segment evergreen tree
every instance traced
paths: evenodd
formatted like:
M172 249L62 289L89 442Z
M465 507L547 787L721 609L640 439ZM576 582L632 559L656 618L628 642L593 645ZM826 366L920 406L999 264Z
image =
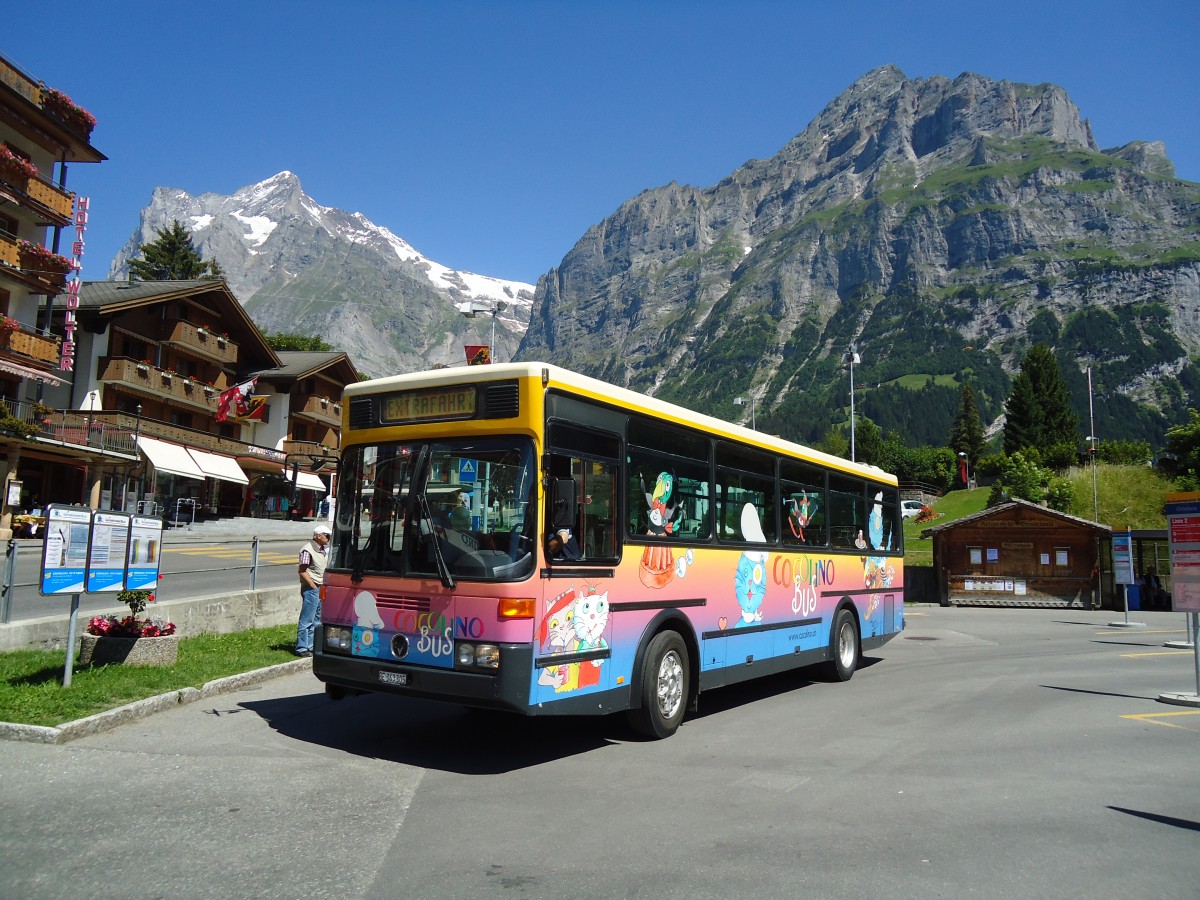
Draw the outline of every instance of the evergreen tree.
M281 332L274 334L266 333L264 337L271 348L278 351L331 351L336 349L317 336L310 336L294 333L285 333Z
M974 469L982 455L985 447L985 440L979 412L970 383L966 381L961 389L960 406L950 433L950 448L956 453L966 453L969 467Z
M198 279L216 279L222 277L222 273L215 260L206 262L195 248L191 236L178 220L174 220L170 228L156 228L156 239L141 246L142 259L129 259L130 270L135 279L145 281L187 280Z
M1050 464L1059 465L1068 464L1074 456L1079 440L1077 415L1071 407L1070 395L1062 379L1058 363L1051 350L1043 344L1037 344L1025 355L1006 404L1005 453L1010 455L1028 447L1036 448Z

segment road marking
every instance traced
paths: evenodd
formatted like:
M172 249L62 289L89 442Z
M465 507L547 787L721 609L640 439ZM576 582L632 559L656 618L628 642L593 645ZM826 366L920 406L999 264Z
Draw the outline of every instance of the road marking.
M1096 634L1105 636L1122 635L1164 634L1175 634L1184 633L1184 630L1177 629L1173 630L1146 630L1138 629L1129 631L1122 630L1097 632Z
M1169 655L1192 654L1193 650L1167 650L1163 651L1158 651L1142 653L1134 653L1120 654L1124 658L1134 658Z
M1183 716L1193 716L1200 715L1200 710L1186 711L1159 713L1151 713L1122 715L1121 718L1125 719L1142 721L1167 727L1181 728L1185 730L1196 730L1186 726L1162 721L1158 721L1159 719Z

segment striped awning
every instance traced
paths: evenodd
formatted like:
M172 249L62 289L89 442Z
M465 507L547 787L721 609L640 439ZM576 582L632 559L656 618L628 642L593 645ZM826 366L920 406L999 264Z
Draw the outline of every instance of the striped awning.
M54 386L62 385L63 381L47 372L18 364L5 359L0 359L0 370L20 377L33 379Z

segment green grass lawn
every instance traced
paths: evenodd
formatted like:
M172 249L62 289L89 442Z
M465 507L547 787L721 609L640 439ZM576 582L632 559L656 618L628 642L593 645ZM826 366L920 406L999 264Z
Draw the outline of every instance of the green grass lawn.
M293 660L296 626L292 624L229 634L208 634L180 638L177 664L167 667L111 665L74 669L70 688L62 685L66 655L65 651L20 650L0 654L0 721L33 725L54 726L155 695L187 687L199 688L206 682Z
M932 565L932 540L920 538L921 532L931 527L945 524L983 510L986 506L991 489L985 487L972 490L951 491L931 505L938 518L918 523L913 517L904 521L904 533L905 565Z

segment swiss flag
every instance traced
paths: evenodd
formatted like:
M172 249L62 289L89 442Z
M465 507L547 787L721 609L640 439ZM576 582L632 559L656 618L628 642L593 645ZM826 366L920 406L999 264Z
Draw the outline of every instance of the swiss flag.
M232 387L221 393L218 399L216 418L216 422L225 422L232 415L236 417L245 415L249 410L249 398L257 383L257 376L250 380Z

